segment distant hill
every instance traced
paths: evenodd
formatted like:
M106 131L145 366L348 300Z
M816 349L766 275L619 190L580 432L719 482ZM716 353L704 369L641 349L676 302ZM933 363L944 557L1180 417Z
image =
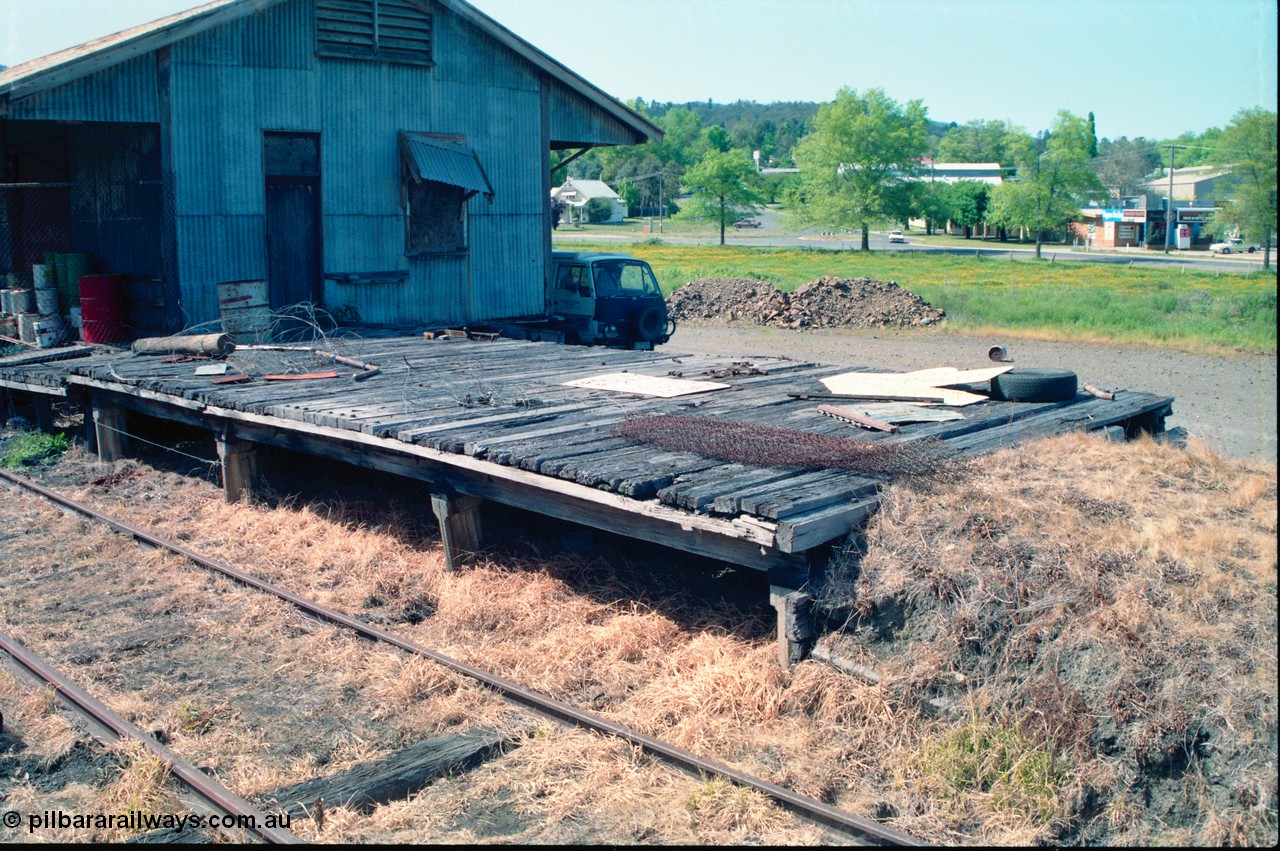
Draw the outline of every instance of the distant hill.
M811 128L811 122L822 104L814 102L784 101L765 103L743 100L725 104L708 101L680 103L653 101L645 104L648 113L655 118L660 118L672 109L678 108L690 111L697 115L704 126L719 125L725 128L737 144L746 144L778 160L789 160L792 146ZM956 123L930 120L928 128L929 140L929 155L935 153L939 139Z
M697 114L704 125L717 124L731 130L739 123L761 124L766 121L771 121L776 125L781 125L788 121L797 120L803 123L808 122L817 112L821 104L809 102L775 102L763 104L752 101L740 100L734 103L722 104L707 101L679 103L654 101L648 104L648 111L655 117L660 117L672 108L682 108Z

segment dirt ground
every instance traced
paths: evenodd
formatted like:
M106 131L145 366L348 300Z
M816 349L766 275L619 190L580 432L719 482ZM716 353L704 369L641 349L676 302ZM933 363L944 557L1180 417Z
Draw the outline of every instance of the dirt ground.
M1242 354L1202 355L1157 348L1081 342L1060 342L952 333L933 328L896 331L849 329L793 330L742 325L734 326L682 323L665 350L676 352L783 356L839 365L870 366L896 371L945 366L968 368L991 365L986 354L992 345L1003 345L1016 366L1073 369L1081 381L1109 389L1125 388L1172 396L1174 413L1166 427L1180 426L1230 458L1275 463L1277 458L1277 357Z

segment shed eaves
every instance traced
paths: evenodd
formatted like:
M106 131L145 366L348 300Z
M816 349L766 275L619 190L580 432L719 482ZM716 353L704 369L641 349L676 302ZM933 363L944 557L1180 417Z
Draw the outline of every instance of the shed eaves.
M199 6L111 34L10 67L0 72L0 96L21 97L61 85L204 31L274 5L283 0L214 0Z

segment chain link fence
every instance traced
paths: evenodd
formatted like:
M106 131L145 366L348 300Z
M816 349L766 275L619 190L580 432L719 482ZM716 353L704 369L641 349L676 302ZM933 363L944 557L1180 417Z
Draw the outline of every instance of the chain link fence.
M172 207L173 195L158 181L0 183L0 272L9 274L8 286L29 287L33 282L33 265L55 263L64 311L76 300L79 274L108 273L125 275L128 323L136 328L161 328L165 325L164 268L162 245L164 210Z

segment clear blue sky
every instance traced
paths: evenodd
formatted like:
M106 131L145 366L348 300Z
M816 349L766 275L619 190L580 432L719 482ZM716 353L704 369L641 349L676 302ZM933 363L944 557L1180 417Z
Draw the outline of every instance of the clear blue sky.
M1164 138L1228 123L1240 107L1277 108L1277 0L935 0L471 0L483 11L616 97L664 101L830 101L840 87L880 88L899 101L920 98L934 120L1005 119L1034 133L1049 126L1058 109L1095 114L1099 136ZM198 0L0 0L0 64L10 65L199 4Z

